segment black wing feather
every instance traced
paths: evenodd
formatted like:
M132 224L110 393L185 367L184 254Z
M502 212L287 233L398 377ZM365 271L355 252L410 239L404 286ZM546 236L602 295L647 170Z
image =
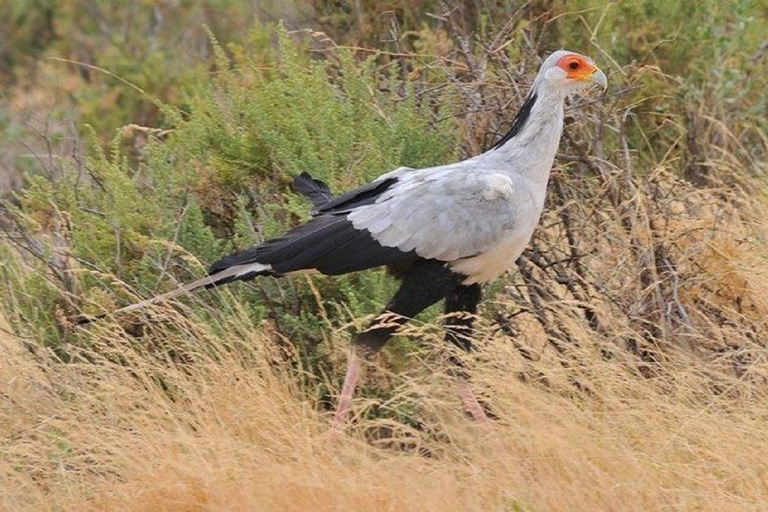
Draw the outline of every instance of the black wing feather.
M326 183L313 177L305 171L298 176L293 179L294 189L306 197L312 202L315 209L311 211L312 215L347 213L353 208L371 204L384 192L398 182L397 176L369 183L335 197Z
M414 251L405 252L393 247L384 247L372 237L367 230L357 230L344 216L322 215L312 219L288 232L285 236L265 242L260 246L241 251L223 258L212 265L209 273L214 274L232 266L258 263L271 265L272 272L279 274L306 269L315 269L326 275L337 275L379 266L412 261L418 258Z
M379 266L411 263L419 258L414 251L405 252L393 247L385 247L375 240L368 231L355 229L345 215L355 208L372 203L384 192L397 182L397 178L390 178L368 184L334 198L326 184L313 178L307 173L303 173L294 179L294 188L311 200L316 209L312 212L313 218L291 230L282 237L270 240L259 246L247 249L222 258L211 266L209 274L213 275L234 266L258 263L271 266L270 273L279 274L306 269L315 269L326 275L337 275ZM216 285L243 279L250 279L261 272L248 274L219 280Z
M372 204L383 193L395 184L399 180L395 177L391 177L386 179L369 183L358 188L335 197L330 201L316 208L312 213L314 215L347 213L352 209L361 206Z
M299 176L295 177L293 181L293 186L295 190L306 197L312 202L314 207L317 208L331 201L334 197L327 184L320 180L314 178L306 172L302 172Z

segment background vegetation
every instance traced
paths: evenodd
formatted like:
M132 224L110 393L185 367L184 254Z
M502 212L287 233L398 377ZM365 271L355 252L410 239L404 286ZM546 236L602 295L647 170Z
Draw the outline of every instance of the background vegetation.
M768 500L768 409L766 203L768 3L764 0L720 2L601 1L337 2L122 1L118 3L8 0L0 5L0 226L0 505L11 510L65 509L230 510L382 509L461 510L761 509ZM491 145L506 129L545 53L563 47L589 53L609 75L610 90L573 101L541 229L515 271L489 287L479 318L478 353L465 357L476 389L500 419L484 428L463 416L446 366L437 309L423 316L369 368L355 407L356 422L342 435L331 435L327 416L340 387L350 335L384 304L395 284L378 270L335 279L309 276L237 284L80 328L71 321L77 313L100 314L190 281L221 255L277 233L305 217L308 205L289 190L290 178L305 169L341 191L401 165L427 166L474 155Z

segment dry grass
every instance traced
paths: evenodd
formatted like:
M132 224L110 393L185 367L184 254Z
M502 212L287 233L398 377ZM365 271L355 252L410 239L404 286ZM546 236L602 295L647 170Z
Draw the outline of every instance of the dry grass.
M768 503L768 363L765 319L768 315L768 264L760 241L766 239L766 205L742 185L694 187L660 166L648 175L625 181L623 171L595 159L605 172L589 196L559 168L553 178L551 206L518 275L485 301L477 336L481 351L468 362L474 385L500 419L489 426L480 426L463 415L452 381L438 355L445 349L433 325L414 326L410 332L425 342L426 348L412 357L404 371L388 373L385 364L368 376L385 380L389 394L382 400L358 397L356 422L342 434L334 433L317 392L294 365L300 360L264 326L256 325L224 291L227 316L179 305L154 307L138 338L108 320L68 337L78 344L64 348L75 360L63 364L37 340L15 337L5 324L0 332L0 510L440 510L762 510ZM329 330L332 359L342 361L349 336ZM334 365L330 386L338 392L342 365ZM14 315L13 324L21 333L24 319ZM75 329L62 318L58 328Z
M532 363L504 338L485 331L484 359L472 367L476 388L488 399L501 420L488 427L478 426L462 414L450 380L430 358L412 363L410 371L397 376L391 405L409 401L425 426L420 432L400 425L361 421L337 436L288 373L268 362L276 359L264 334L243 320L219 338L198 323L168 310L177 328L159 327L144 341L135 341L110 324L97 327L98 346L80 353L83 361L64 365L39 349L33 357L21 339L3 333L0 358L0 434L2 438L0 507L9 510L453 510L759 510L768 502L768 437L765 433L768 408L764 390L751 379L735 379L716 362L692 365L669 362L663 379L641 378L626 360L605 361L597 341L576 348L581 365L569 368L558 363L551 350ZM397 450L364 442L365 432L384 426L391 428L392 436L411 449ZM147 342L162 339L185 354L174 363ZM727 383L726 393L703 394L714 373ZM587 379L593 393L580 393L569 383Z
M765 175L765 137L749 156L738 141L756 139L757 126L738 131L740 124L704 101L689 116L653 111L669 137L642 132L649 147L635 147L628 137L639 102L623 97L648 68L626 68L626 91L571 111L576 121L567 131L542 226L520 264L520 272L507 278L483 304L477 336L480 351L466 362L475 388L499 418L489 426L478 425L464 415L440 354L446 349L432 325L409 328L426 346L395 373L385 363L370 373L365 391L387 389L384 399L357 397L355 422L343 433L334 433L317 387L325 378L337 394L349 335L327 328L332 375L307 377L291 347L266 325L256 325L223 290L228 314L217 314L217 306L194 309L180 305L154 307L139 337L108 320L79 332L62 316L49 327L62 329L73 345L60 348L75 360L63 363L37 339L20 338L29 311L13 306L34 288L22 288L12 272L30 273L29 255L8 245L3 300L8 324L0 323L0 510L438 510L526 511L561 510L762 510L768 508L768 266L764 246L768 213L762 185L749 177ZM520 104L501 73L492 102L478 100L476 92L494 84L482 73L456 78L456 101L467 105L463 127L470 152L479 151L496 118L477 106ZM83 271L67 246L54 245L46 284L72 312L86 299L65 281ZM13 230L6 240L27 240L25 250L41 260L50 256ZM469 70L485 70L488 62L466 55ZM638 157L651 150L660 152L650 166ZM42 233L66 241L69 233ZM118 276L102 277L121 289Z

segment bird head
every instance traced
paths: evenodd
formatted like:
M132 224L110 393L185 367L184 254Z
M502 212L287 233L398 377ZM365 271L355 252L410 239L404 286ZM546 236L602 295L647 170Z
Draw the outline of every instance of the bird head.
M543 81L564 95L568 95L580 91L593 84L599 84L604 92L607 87L607 77L594 63L590 58L575 52L560 50L551 54L543 63L536 81L540 86Z

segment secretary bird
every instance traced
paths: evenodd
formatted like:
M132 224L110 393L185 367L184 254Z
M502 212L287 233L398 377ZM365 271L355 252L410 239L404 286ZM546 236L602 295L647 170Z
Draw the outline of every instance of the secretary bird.
M368 328L356 335L335 417L336 426L347 422L363 359L376 355L399 327L431 305L445 298L447 340L466 350L471 350L472 314L476 313L482 284L490 282L512 266L528 244L542 214L548 181L563 128L564 98L593 84L607 88L607 78L589 57L562 49L551 54L543 63L527 97L513 121L510 130L490 149L472 158L452 164L420 169L400 167L361 187L334 197L323 183L304 173L295 179L295 188L315 204L310 219L280 237L220 259L211 266L208 276L166 293L116 311L130 311L198 289L266 275L278 277L299 270L314 269L326 275L337 275L388 265L402 282L394 297ZM460 394L469 412L480 422L488 419L466 382ZM470 315L450 315L464 311Z

